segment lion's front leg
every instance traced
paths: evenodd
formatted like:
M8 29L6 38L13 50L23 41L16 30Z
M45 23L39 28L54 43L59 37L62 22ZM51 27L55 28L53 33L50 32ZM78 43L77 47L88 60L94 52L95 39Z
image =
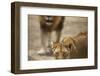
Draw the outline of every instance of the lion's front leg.
M38 52L38 54L42 55L46 54L47 50L47 45L48 47L47 41L48 43L48 36L47 38L48 34L46 31L41 30L41 48Z
M51 50L50 46L51 40L51 32L45 31L41 31L41 48L39 52L38 50L38 54L43 55L47 55L51 54Z
M61 34L61 30L57 30L56 33L56 42L59 42L60 40Z

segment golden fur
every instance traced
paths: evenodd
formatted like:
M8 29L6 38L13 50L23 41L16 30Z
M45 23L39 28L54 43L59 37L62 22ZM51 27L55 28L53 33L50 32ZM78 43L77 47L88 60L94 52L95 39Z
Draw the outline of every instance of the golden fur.
M53 42L51 47L52 47L53 54L56 60L57 59L66 59L66 56L67 58L69 53L64 46L59 42Z
M60 40L62 28L63 28L64 18L63 16L39 16L40 25L41 35L41 44L44 51L44 55L45 54L49 53L50 52L49 47L50 49L50 45L52 38L52 33L54 30L55 34L55 39L56 37L55 42L59 42ZM41 53L38 54L43 54L43 52Z
M87 56L87 50L88 52L87 47L88 47L87 42L88 42L87 37L87 32L82 32L77 35L73 37L65 37L62 41L62 43L66 48L67 49L70 51L70 58L86 58ZM68 49L69 46L70 49Z
M87 47L87 33L86 32L84 33L80 33L77 35L73 37L67 37L63 38L62 42L53 42L52 45L52 50L55 58L58 59L63 59L70 58L68 59L75 58L86 58L87 56L87 50L88 52Z

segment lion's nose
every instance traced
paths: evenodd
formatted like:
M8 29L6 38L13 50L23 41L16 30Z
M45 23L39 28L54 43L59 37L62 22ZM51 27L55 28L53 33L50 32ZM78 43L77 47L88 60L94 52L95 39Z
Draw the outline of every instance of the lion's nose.
M46 16L45 19L47 22L53 22L53 17L51 16Z

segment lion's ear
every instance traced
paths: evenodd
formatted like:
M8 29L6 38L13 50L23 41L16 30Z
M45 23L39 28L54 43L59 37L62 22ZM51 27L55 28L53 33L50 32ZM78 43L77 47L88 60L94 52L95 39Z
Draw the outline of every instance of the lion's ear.
M72 44L69 44L68 48L69 46L70 50L72 48Z
M72 52L73 50L77 53L78 52L75 41L73 41L75 40L71 38L71 48Z

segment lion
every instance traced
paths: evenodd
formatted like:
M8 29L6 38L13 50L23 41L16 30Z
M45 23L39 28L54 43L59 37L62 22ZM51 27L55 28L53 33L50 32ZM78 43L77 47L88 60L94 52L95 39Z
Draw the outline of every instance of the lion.
M57 33L55 34L56 42L57 42L61 41L60 40L62 28L63 28L64 18L63 16L39 16L40 23L41 37L41 45L42 47L40 51L38 51L38 54L42 55L45 54L50 54L51 52L50 45L52 36L52 32L54 31Z
M60 42L52 42L51 46L52 44L51 48L52 47L53 54L56 60L57 59L68 59L83 58L87 58L88 52L87 46L88 48L87 43L87 33L81 33L83 32L80 33L76 36L72 37L68 36L69 37L64 37L62 41Z

